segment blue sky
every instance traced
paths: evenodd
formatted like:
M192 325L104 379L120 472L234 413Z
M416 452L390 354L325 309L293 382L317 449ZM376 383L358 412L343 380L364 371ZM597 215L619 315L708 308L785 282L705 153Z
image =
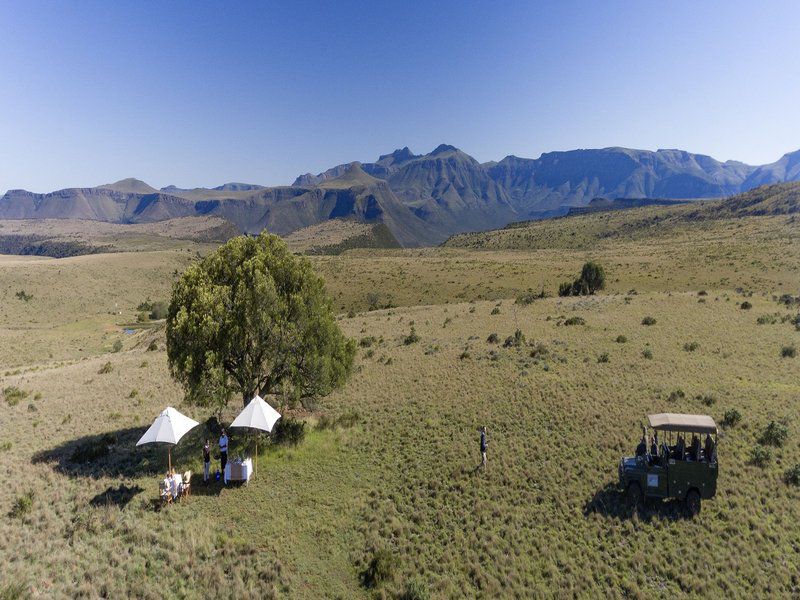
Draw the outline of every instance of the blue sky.
M231 2L5 2L0 3L0 190L19 187L37 191L99 184L134 175L155 186L212 186L231 181L289 185L296 175L352 160L369 161L406 144L417 153L428 152L440 143L451 143L484 162L511 154L537 158L542 152L616 145L648 149L678 148L759 165L800 147L800 67L797 62L800 7L796 2L463 2Z

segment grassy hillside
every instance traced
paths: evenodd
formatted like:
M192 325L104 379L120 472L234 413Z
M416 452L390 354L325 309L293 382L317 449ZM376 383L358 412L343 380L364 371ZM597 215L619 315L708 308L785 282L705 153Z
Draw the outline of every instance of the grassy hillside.
M781 294L799 295L800 239L790 216L694 221L654 227L683 206L583 216L488 233L484 247L497 249L352 250L338 256L312 256L342 314L341 326L361 344L351 383L305 414L311 433L297 448L269 448L261 455L257 475L247 487L202 486L196 479L192 498L160 512L155 507L159 473L166 468L165 448L134 448L137 438L168 403L206 423L205 411L181 405L181 391L168 376L162 329L157 326L124 334L142 299L167 299L174 276L210 246L182 240L176 248L61 259L5 257L0 262L0 391L0 465L7 478L0 490L0 591L52 597L376 597L421 590L433 597L676 597L797 596L800 489L785 482L785 472L800 461L799 397L800 359L784 349L800 347L800 333L792 322L800 306ZM695 519L685 519L679 503L651 503L632 513L613 490L619 456L632 453L647 412L708 412L718 420L735 408L742 420L721 433L719 491ZM589 298L552 298L558 282L575 277L588 257L604 264L609 288ZM761 467L752 463L752 451L769 422L785 420L788 438ZM172 463L199 473L203 424L176 447ZM489 466L479 473L478 425L489 426ZM389 579L368 590L370 565L389 563ZM551 297L526 305L513 301L520 292L544 287ZM250 442L245 434L232 432L232 457ZM334 428L314 426L323 418L347 417ZM502 343L518 329L526 339L518 346Z

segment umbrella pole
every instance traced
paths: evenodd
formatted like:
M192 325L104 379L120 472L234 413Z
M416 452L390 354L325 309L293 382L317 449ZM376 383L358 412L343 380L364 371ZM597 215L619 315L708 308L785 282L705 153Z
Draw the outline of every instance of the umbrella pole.
M169 447L168 450L168 471L170 474L172 470L171 467L171 447Z

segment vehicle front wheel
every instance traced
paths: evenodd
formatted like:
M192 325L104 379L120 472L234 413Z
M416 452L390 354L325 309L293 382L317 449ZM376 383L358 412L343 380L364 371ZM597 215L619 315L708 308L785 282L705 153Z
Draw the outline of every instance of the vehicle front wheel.
M635 482L631 482L628 486L626 493L626 500L629 507L634 508L638 506L641 500L641 488L639 484Z
M688 492L686 499L686 509L687 513L691 518L699 514L701 507L701 499L700 495L698 491L693 489Z

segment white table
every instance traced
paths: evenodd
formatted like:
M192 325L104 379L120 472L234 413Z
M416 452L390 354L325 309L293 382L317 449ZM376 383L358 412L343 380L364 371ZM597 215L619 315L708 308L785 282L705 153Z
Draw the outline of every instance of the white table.
M239 481L248 482L252 475L253 471L252 458L247 458L240 463L234 462L227 462L225 469L225 481Z

